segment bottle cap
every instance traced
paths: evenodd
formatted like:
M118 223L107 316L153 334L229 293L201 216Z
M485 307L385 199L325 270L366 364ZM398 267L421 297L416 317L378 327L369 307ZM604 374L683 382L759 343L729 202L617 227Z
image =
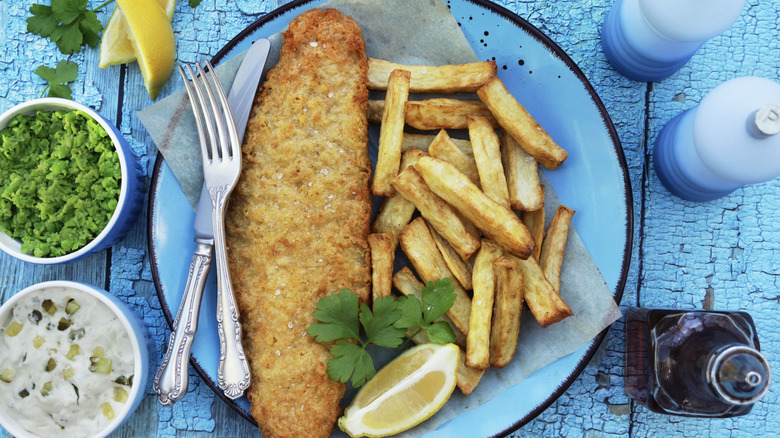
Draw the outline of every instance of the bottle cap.
M740 15L746 2L745 0L639 0L641 10L648 24L661 35L671 40L682 42L703 42L722 33L730 27Z
M755 123L758 130L765 135L774 135L780 133L780 106L768 104L770 105L765 105L758 109L755 118Z
M737 344L733 344L724 347L716 352L708 363L707 370L707 378L717 394L725 401L737 405L753 404L763 397L768 389L771 375L768 363L761 353L750 347Z
M693 137L696 153L706 167L719 177L738 184L752 184L767 181L780 175L780 135L756 135L763 127L770 132L777 128L777 118L780 113L773 113L771 109L780 106L780 84L771 80L757 77L740 77L722 83L703 98L696 110L693 129Z

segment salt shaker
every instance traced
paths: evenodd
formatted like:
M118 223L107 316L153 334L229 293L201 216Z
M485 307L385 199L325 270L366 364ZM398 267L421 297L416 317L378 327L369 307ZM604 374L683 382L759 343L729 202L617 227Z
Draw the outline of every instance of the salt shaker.
M662 80L680 69L707 40L718 35L730 27L740 15L747 0L617 0L604 21L601 35L603 49L608 60L616 70L628 78L638 81L649 82Z
M626 393L632 398L644 404L652 411L665 414L695 417L724 418L744 415L750 412L755 403L767 393L771 377L769 364L761 353L755 325L749 314L740 312L630 308L626 315Z
M670 121L659 134L654 145L654 166L659 179L669 191L681 198L694 201L709 201L726 195L744 185L767 181L780 175L780 88L780 84L767 79L755 77L741 77L724 82L711 91L698 105L683 112Z

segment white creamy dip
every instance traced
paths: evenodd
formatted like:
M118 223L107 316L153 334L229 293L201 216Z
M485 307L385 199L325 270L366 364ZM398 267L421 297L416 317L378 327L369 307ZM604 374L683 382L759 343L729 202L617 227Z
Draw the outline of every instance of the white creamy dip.
M16 304L10 317L0 323L0 407L13 417L21 426L33 433L43 436L87 437L97 434L124 410L131 389L134 370L133 349L129 336L118 318L106 305L86 293L71 288L51 287L32 293ZM75 304L68 305L69 298L75 300Z

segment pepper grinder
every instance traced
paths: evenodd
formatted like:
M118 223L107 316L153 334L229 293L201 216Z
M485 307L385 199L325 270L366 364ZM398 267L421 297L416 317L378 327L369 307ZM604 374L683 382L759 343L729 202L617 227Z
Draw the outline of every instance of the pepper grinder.
M649 82L662 80L680 69L707 40L718 35L727 29L736 21L744 7L746 0L618 0L607 15L602 28L602 45L607 59L619 73L636 81Z
M654 145L654 166L659 179L670 192L681 198L693 201L708 201L722 197L747 184L754 184L770 180L780 175L780 130L780 84L767 79L756 77L741 77L724 82L711 91L698 105L683 112L670 121L659 134Z

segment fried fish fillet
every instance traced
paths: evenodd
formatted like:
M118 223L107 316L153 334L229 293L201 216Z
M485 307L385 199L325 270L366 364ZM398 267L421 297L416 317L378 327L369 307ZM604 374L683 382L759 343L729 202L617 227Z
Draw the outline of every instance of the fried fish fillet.
M367 242L371 210L369 190L370 164L367 145L367 68L364 41L359 27L352 19L335 10L312 9L294 19L286 32L279 62L270 72L253 105L243 146L243 173L231 198L226 221L230 271L242 319L245 349L250 362L253 380L248 392L252 413L265 437L328 437L341 411L339 404L346 385L330 380L326 372L331 353L307 334L318 299L347 287L366 301L370 288L369 248Z

